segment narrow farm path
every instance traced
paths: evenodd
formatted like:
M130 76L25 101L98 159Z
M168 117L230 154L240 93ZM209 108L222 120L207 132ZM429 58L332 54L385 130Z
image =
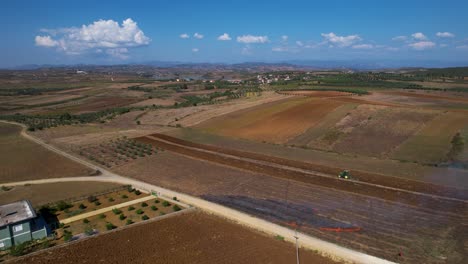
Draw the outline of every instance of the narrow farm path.
M297 233L293 230L227 207L192 196L133 179L126 178L74 156L44 142L37 138L26 133L26 127L21 124L10 122L7 123L19 125L23 127L22 135L34 142L43 146L48 149L86 166L101 172L100 176L75 177L71 178L61 178L37 180L7 183L2 185L9 186L31 184L36 184L58 182L88 181L111 182L127 185L131 185L135 188L154 193L164 198L169 199L176 197L183 202L197 207L206 212L214 214L270 235L278 235L284 237L285 241L295 244L297 236L300 247L306 248L319 251L322 255L331 257L336 260L342 260L346 262L368 264L366 263L383 264L395 263L390 261L347 248L299 232Z

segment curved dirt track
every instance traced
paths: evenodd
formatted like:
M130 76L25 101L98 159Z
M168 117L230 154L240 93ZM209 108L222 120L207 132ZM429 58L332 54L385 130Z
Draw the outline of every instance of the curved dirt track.
M34 184L69 181L93 181L112 182L131 185L139 189L145 190L148 192L154 192L163 197L171 198L175 196L185 203L193 205L201 209L206 211L234 221L242 225L270 234L283 236L287 242L295 242L294 237L294 231L284 227L233 209L186 194L170 190L147 183L121 176L74 156L44 142L26 133L24 125L11 122L6 122L12 124L21 125L23 128L22 135L52 151L69 158L79 163L101 172L100 176L66 178L35 180L4 184L8 186L15 185ZM301 246L319 251L323 254L335 259L339 259L357 263L394 263L389 261L350 249L339 246L302 233L297 233Z

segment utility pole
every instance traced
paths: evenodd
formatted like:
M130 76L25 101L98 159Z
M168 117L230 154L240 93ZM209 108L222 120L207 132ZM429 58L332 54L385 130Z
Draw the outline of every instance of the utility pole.
M297 226L295 230L295 234L294 238L296 239L296 256L297 264L299 264L299 255L298 240L299 238L297 234Z

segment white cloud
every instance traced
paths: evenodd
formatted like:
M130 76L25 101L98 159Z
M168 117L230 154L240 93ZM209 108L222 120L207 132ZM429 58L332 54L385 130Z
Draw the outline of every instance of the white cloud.
M436 44L434 42L428 41L422 41L418 42L412 43L407 46L409 46L414 49L417 50L423 50L433 48Z
M395 36L397 37L393 37L392 40L395 41L403 41L407 40L407 37L405 36Z
M125 59L129 58L128 53L128 49L126 48L117 48L115 49L108 49L106 50L106 54L111 55L113 57L115 57L121 59ZM100 53L99 51L98 53Z
M452 38L456 36L452 33L448 32L437 32L436 35L437 37L444 38Z
M265 43L269 41L269 40L267 36L258 36L248 35L244 35L242 36L238 36L237 38L237 42L249 44L247 43Z
M50 47L54 47L59 45L59 43L51 38L50 36L36 36L35 38L35 42L36 46Z
M288 36L286 35L282 35L284 36L281 36L282 41L287 41L288 40Z
M303 42L301 41L296 41L296 45L300 47L304 46Z
M74 27L68 28L47 30L58 39L54 39L50 36L36 36L36 45L48 47L57 47L57 49L71 55L77 55L89 52L95 52L100 49L105 50L105 53L118 58L127 58L128 48L143 46L148 45L151 41L131 18L129 18L123 21L120 26L118 22L111 20L99 20L87 25L83 25L79 28Z
M195 32L193 36L195 37L193 38L202 39L204 38L204 35L201 34L196 32L196 34Z
M243 55L251 55L253 54L252 49L253 48L249 45L246 45L246 46L242 48L241 53Z
M327 42L331 45L333 46L335 45L339 47L348 47L361 40L361 39L358 35L340 36L339 36L332 32L328 33L322 33L321 35L325 40Z
M231 40L231 36L230 38L229 34L225 33L221 35L217 38L217 39L221 41L227 41Z
M199 49L198 48L194 48L193 47L192 52L197 53L195 52L199 52Z
M441 44L438 46L443 47L448 47L448 44Z
M272 51L277 52L285 52L289 50L287 47L274 47L273 46Z
M415 33L411 35L414 39L419 40L427 40L427 38L423 33L419 32L418 32L416 33Z
M468 50L468 45L461 45L459 46L455 47L458 49Z
M190 36L188 34L184 33L178 36L181 37L179 38L186 39L190 38Z
M371 49L375 47L371 44L360 44L358 45L353 45L352 48L355 49Z

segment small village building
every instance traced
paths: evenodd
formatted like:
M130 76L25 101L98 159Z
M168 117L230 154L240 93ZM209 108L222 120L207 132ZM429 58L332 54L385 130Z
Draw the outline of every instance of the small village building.
M47 237L50 231L43 217L38 216L28 200L23 200L4 205L0 205L0 250L6 249L14 245L17 245L29 241Z

